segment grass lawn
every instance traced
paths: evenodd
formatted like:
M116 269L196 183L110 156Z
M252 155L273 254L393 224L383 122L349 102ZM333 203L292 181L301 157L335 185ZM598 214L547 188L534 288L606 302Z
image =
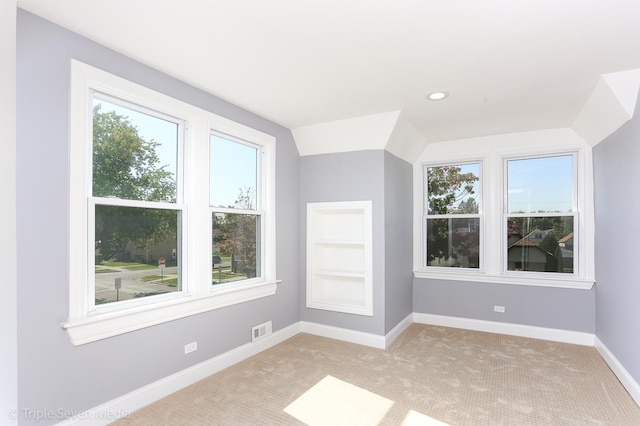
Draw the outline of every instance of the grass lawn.
M245 279L247 278L246 275L228 272L222 272L221 274L216 271L212 273L212 279L215 283L219 283L235 281Z
M140 263L132 262L117 262L103 261L102 260L101 265L112 267L124 267L138 264Z
M142 264L133 264L135 265L127 266L123 267L124 269L133 271L138 270L153 269L157 269L158 267L154 265Z
M165 275L164 277L161 275L149 275L141 278L140 279L141 281L148 282L154 281L158 283L174 287L176 287L178 282L178 278L176 277L170 277Z
M120 272L119 270L106 268L102 268L100 269L96 268L95 271L95 273L105 273Z
M137 270L154 269L158 269L158 266L154 264L148 264L136 262L116 262L102 261L100 265L108 267L117 267L133 271ZM172 265L167 265L170 266Z
M129 262L110 262L103 260L99 265L115 268L121 268L126 269L130 271L137 271L143 269L151 269L158 268L158 265L151 263ZM166 264L169 266L176 266L174 265Z
M173 278L169 278L169 279L166 278L165 277L163 285L164 284L171 287L177 287L178 282L178 278L176 277Z

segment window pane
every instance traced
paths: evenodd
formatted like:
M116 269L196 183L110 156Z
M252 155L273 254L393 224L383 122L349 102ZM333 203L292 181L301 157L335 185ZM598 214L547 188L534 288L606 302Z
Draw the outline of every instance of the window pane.
M479 268L479 242L480 218L448 218L446 219L427 219L427 266Z
M552 217L511 217L507 218L508 258L508 271L527 271L573 273L574 269L574 220L573 216L554 216Z
M178 143L178 124L102 100L94 99L93 112L93 197L113 197L132 200L159 201L176 202Z
M178 226L179 212L168 210L97 205L95 211L95 303L100 304L173 292L180 290L180 252ZM164 267L160 264L164 258Z
M248 209L252 210L257 208L256 191L258 183L257 173L258 169L258 151L255 147L230 140L216 134L210 134L210 206L231 208Z
M446 214L477 214L479 211L479 163L461 165L428 167L426 168L427 208L429 215Z
M561 156L513 160L507 161L508 175L508 214L514 213L569 212L573 211L573 155L568 155Z
M212 233L213 237L212 246L213 250L212 267L212 282L215 284L252 278L262 275L260 253L260 216L255 215L224 213L212 213Z

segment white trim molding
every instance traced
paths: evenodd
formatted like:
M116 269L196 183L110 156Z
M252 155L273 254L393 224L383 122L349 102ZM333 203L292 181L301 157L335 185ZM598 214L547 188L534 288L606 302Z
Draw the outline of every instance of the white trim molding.
M62 323L61 327L67 331L73 346L81 345L125 333L137 330L208 311L273 295L275 294L280 280L273 282L261 282L240 287L225 289L214 289L207 295L172 299L164 303L158 303L115 312L104 315L87 317L86 319Z
M469 272L459 272L455 270L437 271L425 271L421 269L417 269L412 272L416 278L462 281L470 281L482 283L490 283L547 287L577 289L590 290L595 283L594 279L568 279L554 278L549 279L541 278L533 278L520 275L516 276L500 275L480 274ZM450 268L454 270L459 268Z
M413 316L415 314L411 313L401 321L390 331L385 335L385 348L389 348L389 347L396 339L403 332L412 324L414 323Z
M301 332L348 342L381 349L386 349L386 341L384 336L337 327L309 322L301 321Z
M490 321L474 319L419 313L413 313L413 321L417 323L464 329L524 337L567 343L589 346L594 346L594 334L583 332L548 328L526 325Z
M637 405L640 406L640 386L612 353L596 335L594 345L596 349L628 392Z
M387 349L400 334L414 322L413 318L414 314L412 313L399 322L393 329L383 336L371 333L362 332L348 329L309 322L301 321L301 332L348 342L381 349Z

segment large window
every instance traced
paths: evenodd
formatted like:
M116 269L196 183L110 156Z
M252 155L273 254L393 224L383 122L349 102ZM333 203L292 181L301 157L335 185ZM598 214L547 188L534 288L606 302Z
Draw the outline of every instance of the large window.
M593 256L594 228L591 148L574 133L559 129L535 133L526 133L440 143L429 147L414 167L414 275L419 278L572 288L591 288L594 282Z
M511 159L505 160L506 186L506 211L504 225L506 232L506 271L548 272L574 274L574 242L577 238L574 227L577 217L575 210L576 204L574 170L574 155L569 154L556 156Z
M476 163L464 164L425 166L424 170L426 195L425 215L426 243L426 267L446 267L479 268L480 264L480 237L481 233L480 212L480 164Z
M93 91L92 127L91 192L89 199L89 212L93 211L88 221L93 239L95 261L93 265L93 301L95 305L106 304L173 292L181 290L180 268L181 250L180 239L183 219L182 186L178 169L184 124L180 121Z
M81 344L205 311L274 294L276 289L275 266L275 138L271 136L73 60L72 64L70 173L70 305L69 320L64 324L74 344Z
M212 222L212 249L213 283L218 284L262 276L262 228L263 215L260 205L262 200L258 197L260 185L258 169L261 158L260 149L244 141L237 140L226 135L211 133L210 138L210 202Z

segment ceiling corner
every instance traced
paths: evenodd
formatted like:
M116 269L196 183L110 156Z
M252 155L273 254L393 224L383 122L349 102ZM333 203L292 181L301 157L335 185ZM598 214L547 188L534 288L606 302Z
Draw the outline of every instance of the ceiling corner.
M632 70L601 75L594 89L572 125L572 129L591 146L595 146L633 117L640 87L640 69Z
M398 120L401 111L392 111L347 119L320 123L291 129L294 140L301 156L365 150L384 150Z
M387 142L385 149L396 156L412 164L417 160L425 149L428 143L426 139L402 113L398 117L397 121Z

